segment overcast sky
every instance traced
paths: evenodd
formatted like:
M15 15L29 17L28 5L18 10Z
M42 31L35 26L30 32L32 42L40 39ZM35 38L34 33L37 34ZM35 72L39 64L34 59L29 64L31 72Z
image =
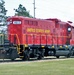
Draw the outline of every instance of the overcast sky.
M73 21L74 23L74 0L35 0L36 3L36 18L41 18L45 19L46 18L58 18L64 21ZM33 11L34 13L33 8L33 2L34 0L5 0L5 6L8 11L7 15L9 16L13 16L14 14L14 8L16 8L17 9L19 5L20 4L21 4L26 7L26 8L30 13L33 17L34 14Z

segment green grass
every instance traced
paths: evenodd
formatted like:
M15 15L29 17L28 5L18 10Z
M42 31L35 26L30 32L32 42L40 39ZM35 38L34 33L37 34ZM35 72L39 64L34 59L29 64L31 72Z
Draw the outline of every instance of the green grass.
M13 63L15 62L11 63L0 63L0 75L74 75L74 58L71 59L58 61L56 60L50 61L36 62L17 62Z

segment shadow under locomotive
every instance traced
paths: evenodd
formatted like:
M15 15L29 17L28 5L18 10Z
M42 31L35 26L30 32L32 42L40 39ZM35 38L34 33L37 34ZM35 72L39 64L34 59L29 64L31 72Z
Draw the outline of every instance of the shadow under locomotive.
M52 56L50 57L45 57L42 59L40 60L43 61L51 61L54 60L52 61L57 60L68 59L66 57L62 57L59 59L56 58ZM12 59L0 59L0 63L4 63L15 62L24 62L24 61L19 58L18 58L13 61L10 60ZM27 62L34 62L41 61L36 58L30 58L29 60L25 61L25 62L29 61Z

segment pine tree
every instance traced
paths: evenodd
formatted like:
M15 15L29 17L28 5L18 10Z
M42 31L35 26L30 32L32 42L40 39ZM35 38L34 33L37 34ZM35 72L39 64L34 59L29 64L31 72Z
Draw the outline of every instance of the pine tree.
M4 0L0 0L0 25L5 25L6 23L6 14L7 10L5 9L5 5L3 4L5 4Z
M23 5L19 4L19 5L18 9L14 9L15 11L15 15L22 16L29 17L33 18L32 17Z

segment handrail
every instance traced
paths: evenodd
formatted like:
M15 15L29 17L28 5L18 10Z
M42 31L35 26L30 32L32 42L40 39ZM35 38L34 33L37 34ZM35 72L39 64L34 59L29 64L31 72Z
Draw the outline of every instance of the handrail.
M4 34L0 34L1 37L2 35L2 38L0 40L1 40L1 44L4 44Z
M17 50L19 54L20 52L20 42L19 38L17 34L9 34L10 36L15 35L16 35L16 36L18 43Z
M20 46L20 41L17 34L8 34L11 35L16 35L18 43Z

